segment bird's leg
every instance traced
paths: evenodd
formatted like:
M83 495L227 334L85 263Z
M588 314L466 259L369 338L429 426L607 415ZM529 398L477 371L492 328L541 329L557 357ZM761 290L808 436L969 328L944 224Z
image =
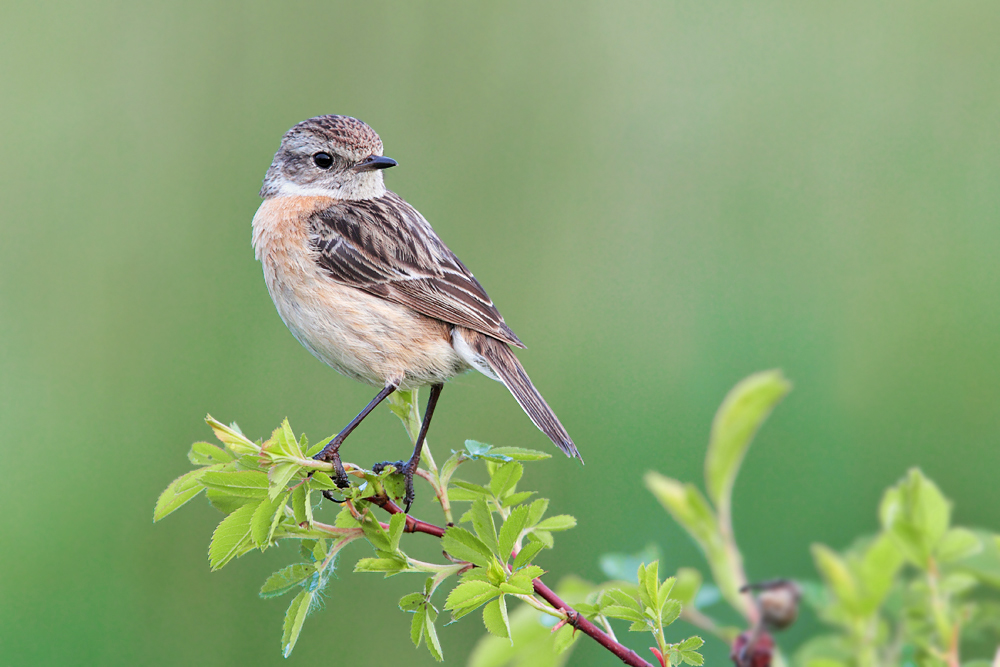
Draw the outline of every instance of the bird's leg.
M370 412L396 389L398 385L394 383L387 383L385 387L381 390L363 410L313 458L317 460L332 462L335 468L335 475L334 480L338 487L345 488L350 484L339 455L339 449L342 443Z
M415 496L413 484L413 478L419 464L423 445L436 404L443 388L443 384L437 384L431 386L427 404L413 453L409 461L383 462L373 465L373 471L377 474L389 465L394 466L398 472L404 475L405 482L404 511L408 512Z
M415 496L413 484L413 477L419 465L421 452L436 404L443 388L443 384L436 384L431 387L426 408L417 440L410 459L403 469L405 481L404 511L408 513Z

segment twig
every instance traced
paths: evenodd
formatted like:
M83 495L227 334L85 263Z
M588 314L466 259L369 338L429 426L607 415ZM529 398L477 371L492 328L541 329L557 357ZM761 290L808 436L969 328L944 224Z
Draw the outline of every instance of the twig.
M634 667L653 667L650 663L642 659L638 654L612 639L609 635L562 600L537 577L533 582L534 592L555 609L565 613L568 624L589 636L616 656L625 664ZM445 528L421 521L407 515L405 532L419 532L443 538ZM403 512L393 501L384 497L365 498L391 514L395 514Z

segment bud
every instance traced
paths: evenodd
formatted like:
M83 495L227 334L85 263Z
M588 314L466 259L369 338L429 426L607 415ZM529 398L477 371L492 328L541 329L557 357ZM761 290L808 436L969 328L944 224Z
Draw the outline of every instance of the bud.
M759 591L756 597L758 607L761 614L761 620L765 627L772 630L781 630L790 626L797 618L799 603L801 596L801 588L793 581L785 579L777 579L769 581L746 585L740 591L745 592L753 590Z

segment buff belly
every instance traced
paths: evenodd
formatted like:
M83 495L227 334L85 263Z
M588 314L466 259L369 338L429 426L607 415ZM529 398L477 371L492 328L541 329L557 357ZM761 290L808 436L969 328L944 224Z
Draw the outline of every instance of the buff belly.
M425 317L406 307L388 302L353 288L338 285L324 278L328 284L319 289L295 295L295 290L276 277L267 281L270 293L283 320L297 340L319 359L344 375L377 386L393 382L406 389L444 382L469 368L451 345L449 326L440 321Z

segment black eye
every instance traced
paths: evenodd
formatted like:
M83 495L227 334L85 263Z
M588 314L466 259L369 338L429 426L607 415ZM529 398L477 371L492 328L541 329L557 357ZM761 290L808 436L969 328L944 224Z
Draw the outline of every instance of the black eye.
M333 162L332 156L324 152L320 152L313 155L313 160L316 166L322 169L328 169L332 166Z

